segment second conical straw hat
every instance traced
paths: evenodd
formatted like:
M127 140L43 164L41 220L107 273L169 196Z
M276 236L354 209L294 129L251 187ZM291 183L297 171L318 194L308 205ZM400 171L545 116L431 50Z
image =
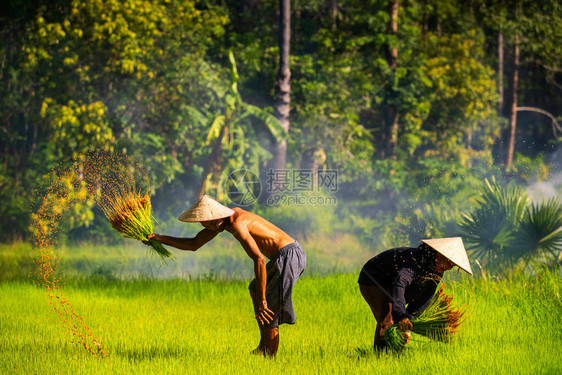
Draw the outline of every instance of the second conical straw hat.
M457 266L465 271L471 275L472 275L472 271L464 245L462 239L459 237L448 238L432 239L422 240L422 242L428 245L435 250L440 253L451 261Z
M233 210L219 203L207 195L202 195L199 199L197 203L196 203L179 216L178 220L185 222L198 222L215 220L231 216L235 213Z

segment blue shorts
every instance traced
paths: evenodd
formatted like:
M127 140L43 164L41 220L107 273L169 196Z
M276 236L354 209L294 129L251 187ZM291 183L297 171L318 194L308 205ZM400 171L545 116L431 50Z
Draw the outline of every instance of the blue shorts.
M266 271L267 277L265 294L268 308L274 312L273 320L263 326L272 328L284 323L295 324L295 314L292 299L292 290L297 280L303 272L306 265L306 257L304 251L298 242L293 242L278 250L266 265ZM253 279L248 286L250 290L256 291L256 279Z

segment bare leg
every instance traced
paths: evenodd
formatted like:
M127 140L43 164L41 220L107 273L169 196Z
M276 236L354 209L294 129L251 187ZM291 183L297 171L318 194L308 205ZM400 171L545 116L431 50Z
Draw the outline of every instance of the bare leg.
M251 352L251 354L262 355L275 356L277 352L279 344L279 334L278 327L264 327L258 322L260 333L260 341L258 347ZM250 290L250 294L252 298L254 309L256 316L258 311L256 296L254 291Z
M380 288L358 284L363 297L369 305L374 316L377 322L374 339L374 350L380 350L386 345L383 338L384 330L393 324L391 312L392 308L392 304L390 300Z
M264 355L265 351L264 350L264 327L259 324L259 322L258 321L258 325L260 332L260 340L257 348L251 351L251 354ZM258 310L256 298L255 293L255 291L251 290L250 289L250 294L253 302L254 310L255 315L257 315Z
M270 328L265 326L263 329L264 333L263 337L264 339L263 346L265 350L265 354L272 357L276 355L278 349L279 343L279 334L278 327L274 327Z

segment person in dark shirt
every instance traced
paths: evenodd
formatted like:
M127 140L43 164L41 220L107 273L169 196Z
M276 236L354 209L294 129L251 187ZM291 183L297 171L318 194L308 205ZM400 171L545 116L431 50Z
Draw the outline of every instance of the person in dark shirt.
M375 349L385 348L384 330L396 322L401 330L405 332L406 339L410 340L408 331L412 329L411 318L425 309L429 304L445 271L457 266L468 273L472 274L464 246L460 237L426 240L422 240L422 244L416 248L403 247L386 250L369 260L362 269L358 281L361 294L369 305L377 322L375 333L374 344Z

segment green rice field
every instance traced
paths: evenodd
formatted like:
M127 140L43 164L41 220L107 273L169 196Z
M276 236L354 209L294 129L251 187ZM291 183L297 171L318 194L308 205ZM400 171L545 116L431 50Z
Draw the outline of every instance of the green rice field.
M468 303L468 316L455 340L447 345L414 336L403 353L376 355L371 351L375 322L357 287L357 270L343 273L305 274L296 286L294 296L297 323L293 326L283 325L280 329L280 350L274 360L248 354L258 343L259 335L245 279L230 281L223 277L214 277L159 279L153 276L114 277L103 272L82 277L75 273L66 278L65 295L79 314L110 352L110 358L96 358L70 342L68 334L49 304L45 291L24 277L4 277L0 284L0 373L17 374L90 374L114 373L171 374L325 374L387 373L404 374L438 373L449 374L562 374L560 355L562 348L562 283L559 271L542 269L533 276L512 272L501 276L471 277L452 274L446 283L448 292L454 291L456 301ZM9 255L14 247L1 247L0 268L3 272L22 262Z

